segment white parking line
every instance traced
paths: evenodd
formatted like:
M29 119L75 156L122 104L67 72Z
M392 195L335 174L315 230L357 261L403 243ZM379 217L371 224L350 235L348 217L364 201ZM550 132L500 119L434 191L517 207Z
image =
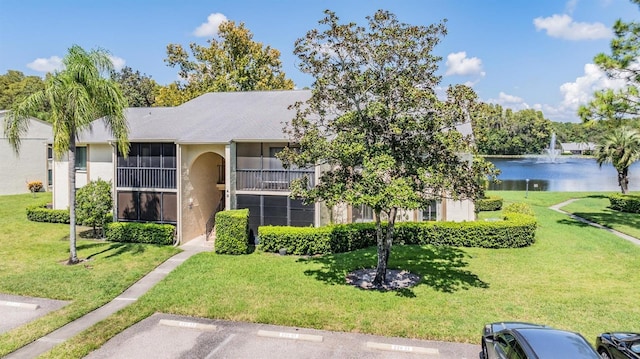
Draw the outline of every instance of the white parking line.
M198 323L194 322L180 321L175 320L161 319L159 322L160 325L185 328L202 330L205 331L213 331L217 328L215 325Z
M17 302L7 301L0 301L0 305L12 307L22 308L26 309L35 310L39 308L39 305L30 303Z
M259 330L257 335L263 337L278 338L287 339L300 340L316 342L323 342L323 336L305 334L293 333L281 332L271 331Z
M366 345L368 348L380 350L413 353L420 354L439 355L439 351L435 348L431 348L410 346L399 345L383 343L373 342L367 342Z
M115 298L114 299L114 300L127 301L135 301L139 298L131 297L117 297Z
M37 341L47 343L52 343L57 344L61 343L65 341L64 339L57 339L45 337L43 337L36 340Z
M236 334L230 334L226 339L213 350L209 353L205 359L210 359L214 358L216 353L223 347L231 341Z

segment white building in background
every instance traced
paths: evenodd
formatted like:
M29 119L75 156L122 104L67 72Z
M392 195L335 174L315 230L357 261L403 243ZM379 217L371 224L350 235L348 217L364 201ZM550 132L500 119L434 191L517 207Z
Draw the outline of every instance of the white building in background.
M0 195L28 193L27 183L34 181L42 181L44 191L52 184L51 170L52 158L52 153L48 144L52 142L52 128L51 124L33 118L28 120L30 121L28 132L21 138L19 154L15 152L3 130L0 130ZM4 125L4 116L7 111L0 111L0 124Z

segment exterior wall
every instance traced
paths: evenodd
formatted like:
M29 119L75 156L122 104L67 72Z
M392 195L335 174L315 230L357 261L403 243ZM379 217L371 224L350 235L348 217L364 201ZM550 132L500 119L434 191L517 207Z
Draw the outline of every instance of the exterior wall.
M113 147L108 144L87 144L87 166L86 170L76 170L76 188L81 188L89 182L100 179L113 182L114 167L113 158ZM62 159L54 161L53 166L53 207L57 209L66 209L69 205L69 197L68 158L65 154ZM79 147L86 146L79 143Z
M464 221L472 221L476 220L475 205L472 200L462 200L456 201L451 199L447 199L443 201L443 216L442 220L447 221L461 222Z
M43 184L43 188L47 189L47 149L46 145L52 133L51 126L38 120L30 120L29 130L26 135L21 138L20 149L20 153L17 155L2 131L0 131L0 159L0 195L28 193L27 182L36 181L41 181ZM0 117L0 121L4 120Z
M225 145L180 145L181 153L179 167L180 184L179 203L179 240L183 243L201 235L205 234L207 223L220 202L224 197L224 187L218 185L218 165L224 165Z

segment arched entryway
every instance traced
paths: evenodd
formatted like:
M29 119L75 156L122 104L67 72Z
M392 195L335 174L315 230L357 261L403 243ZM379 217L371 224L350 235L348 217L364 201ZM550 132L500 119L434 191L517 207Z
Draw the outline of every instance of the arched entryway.
M212 230L215 213L220 210L224 209L224 170L225 162L223 157L217 153L209 152L205 152L196 157L190 166L183 183L185 191L183 193L183 202L187 203L183 217L184 221L183 230L183 240L188 241L199 236L206 235Z

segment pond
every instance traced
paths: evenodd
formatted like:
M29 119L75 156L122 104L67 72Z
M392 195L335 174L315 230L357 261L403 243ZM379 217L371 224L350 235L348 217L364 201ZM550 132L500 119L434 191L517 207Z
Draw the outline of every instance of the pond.
M605 164L600 168L595 159L586 157L559 156L553 163L547 156L531 156L533 157L512 158L484 157L502 171L498 178L502 182L498 184L490 184L489 190L518 190L523 191L527 189L527 178L529 191L556 191L560 192L577 191L620 191L617 181L617 173L611 164ZM636 162L630 167L629 186L629 191L640 191L640 162Z

